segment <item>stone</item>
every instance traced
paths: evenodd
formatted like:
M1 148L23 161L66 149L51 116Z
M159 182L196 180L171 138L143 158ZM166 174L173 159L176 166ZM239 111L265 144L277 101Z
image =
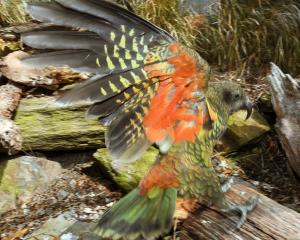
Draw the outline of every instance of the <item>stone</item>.
M76 223L76 219L72 217L72 213L70 212L65 212L58 216L57 217L48 219L39 229L35 231L29 236L25 239L32 240L49 240L54 238L52 237L57 237L57 239L73 240L77 240L78 238L77 236L72 234L72 233L67 232L64 234L65 231L75 223ZM58 237L62 235L63 239Z
M245 120L246 115L246 111L241 111L237 112L230 117L228 123L228 128L227 130L221 139L221 144L217 144L217 150L224 152L231 152L237 149L250 143L254 143L260 137L271 129L269 125L265 119L261 115L258 111L254 110L251 116L248 120Z
M62 240L98 240L99 238L98 236L92 233L93 229L96 226L98 219L99 221L100 215L96 220L87 222L79 221L73 216L72 212L68 211L61 214L57 217L48 219L39 229L35 231L29 236L26 237L26 239L31 240L46 240L55 238Z
M0 214L14 208L17 203L21 202L25 202L29 200L35 193L46 190L53 180L57 178L62 172L62 168L59 163L53 162L43 158L39 158L30 156L23 156L15 159L5 160L0 162Z

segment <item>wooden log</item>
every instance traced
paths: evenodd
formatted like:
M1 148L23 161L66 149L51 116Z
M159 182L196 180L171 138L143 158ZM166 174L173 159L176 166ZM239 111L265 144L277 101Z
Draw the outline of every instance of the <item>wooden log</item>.
M104 146L104 127L96 120L85 120L85 112L87 108L87 104L77 104L73 106L68 106L62 107L54 103L54 97L38 97L22 99L15 116L15 121L21 130L24 141L24 146L23 150L64 150L79 149L77 150L88 148L92 149ZM241 142L245 143L258 137L268 130L268 126L263 124L260 118L255 118L256 114L253 114L253 119L246 121L239 119L244 119L244 115L238 116L234 116L233 122L237 122L240 124L235 124L229 125L229 129L234 129L235 137L247 138ZM254 131L255 128L255 134L245 135L246 132ZM243 130L239 132L235 128L240 128Z
M15 154L16 153L20 150L22 149L22 142L23 140L19 129L11 119L5 118L0 116L0 146L4 147L5 152L7 151L9 155Z
M7 55L0 64L0 69L3 75L7 78L14 82L24 85L33 87L40 86L49 88L49 86L55 89L60 84L67 84L77 82L79 82L88 78L92 75L91 74L82 72L77 72L66 66L61 67L57 67L51 66L45 67L36 65L24 64L21 60L31 55L27 53L22 51L16 51Z
M14 120L21 131L24 141L23 146L23 150L53 151L58 150L78 150L98 148L104 146L104 127L96 120L89 120L85 119L85 114L87 106L83 104L78 104L73 106L63 107L55 103L53 97L42 97L40 98L22 99L19 106Z
M279 137L280 141L287 156L291 167L300 178L300 85L298 81L292 78L289 74L285 74L281 71L279 67L272 63L271 66L271 72L268 78L271 88L271 98L273 107L275 112L277 116L276 131Z
M5 150L10 154L13 154L21 150L22 144L22 137L19 129L14 122L10 119L18 105L21 97L22 92L21 88L9 83L8 84L0 86L0 143Z
M225 213L213 208L201 207L191 214L187 220L183 222L181 229L179 233L179 238L183 240L187 239L228 240L300 240L300 214L284 206L279 204L267 197L259 193L255 190L244 185L239 184L232 187L232 189L225 195L232 201L238 203L242 203L248 199L249 197L259 195L259 200L255 209L248 215L247 220L240 230L234 231L235 223L232 219L227 218L224 216L229 216L229 213Z
M22 90L20 87L8 83L8 84L0 86L0 116L8 118L11 118L14 112L18 105L21 98Z

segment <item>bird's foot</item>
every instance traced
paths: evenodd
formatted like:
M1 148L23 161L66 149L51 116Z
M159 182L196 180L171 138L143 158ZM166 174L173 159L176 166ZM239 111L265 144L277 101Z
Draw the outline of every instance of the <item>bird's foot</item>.
M221 191L224 193L228 191L232 186L236 184L236 178L232 177L224 179L223 178L223 182L224 182L221 187Z
M248 213L252 211L256 206L258 202L259 197L257 196L253 197L252 197L245 202L246 203L240 204L228 203L227 207L222 209L220 209L224 212L229 212L234 211L239 212L240 216L240 217L236 225L235 230L236 230L240 229L243 224L245 223Z

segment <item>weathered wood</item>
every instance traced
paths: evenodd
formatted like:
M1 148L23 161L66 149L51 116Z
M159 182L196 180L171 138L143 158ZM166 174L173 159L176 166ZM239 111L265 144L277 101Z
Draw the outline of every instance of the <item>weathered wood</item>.
M4 117L0 116L0 146L4 147L5 152L6 150L10 156L11 155L18 152L22 147L22 140L23 140L19 129L12 120Z
M11 118L13 114L19 103L21 97L22 91L23 90L19 87L12 84L6 84L1 86L0 87L0 116L6 117L7 118Z
M20 33L33 31L38 30L40 30L44 28L48 28L54 25L49 23L30 22L26 22L28 23L24 23L7 27L0 28L0 37L6 40L15 40L18 38L19 38Z
M276 131L278 134L282 145L289 160L289 163L296 174L300 177L300 85L298 81L292 78L289 74L285 74L281 71L279 67L272 63L271 66L271 72L268 78L271 88L271 98L274 110L277 116Z
M16 51L7 55L0 64L0 69L3 75L12 81L25 85L30 86L42 86L46 87L53 86L61 84L67 84L81 81L87 79L92 74L81 72L77 72L66 66L60 67L51 66L45 67L36 65L24 64L21 60L31 55L27 53L22 51Z
M235 222L231 219L224 217L230 215L221 212L217 209L203 207L198 208L183 224L179 235L180 239L197 239L230 240L300 240L300 214L284 206L279 204L267 197L259 193L253 189L244 185L239 185L232 186L232 188L226 195L230 200L238 203L242 203L248 199L249 197L259 195L259 200L255 209L248 215L247 220L240 230L238 230L231 232L235 226Z
M83 105L84 104L65 107L55 104L53 97L42 97L40 98L22 99L16 113L15 120L21 131L24 141L23 146L23 150L52 150L70 150L96 148L104 146L104 127L96 120L89 120L85 119L85 112L88 107Z
M12 84L8 84L0 86L0 144L7 150L9 154L15 153L21 149L22 145L22 138L19 129L10 118L11 118L14 112L17 107L21 97L22 89Z

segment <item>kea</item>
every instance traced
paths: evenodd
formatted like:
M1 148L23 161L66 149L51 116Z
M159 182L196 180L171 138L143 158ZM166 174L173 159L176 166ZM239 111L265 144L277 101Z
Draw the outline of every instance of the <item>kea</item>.
M23 63L34 67L57 66L67 66L76 71L92 73L92 77L57 98L58 104L69 105L79 101L89 101L91 105L86 114L87 118L98 118L107 126L105 141L112 159L112 166L116 169L124 169L138 159L154 143L160 150L159 156L137 187L112 206L101 218L94 231L100 238L121 239L154 239L167 233L172 225L177 198L190 199L205 199L224 211L239 211L241 216L237 224L238 228L244 223L247 213L254 208L257 199L252 198L244 204L238 206L226 200L222 187L211 160L214 145L226 129L229 116L234 112L244 109L248 111L247 119L251 115L252 105L242 88L234 82L209 82L210 68L207 62L194 50L183 45L167 32L114 3L102 0L56 0L50 3L27 4L27 8L32 17L38 20L66 27L59 30L47 29L22 34L22 41L31 47L48 51L24 59Z

